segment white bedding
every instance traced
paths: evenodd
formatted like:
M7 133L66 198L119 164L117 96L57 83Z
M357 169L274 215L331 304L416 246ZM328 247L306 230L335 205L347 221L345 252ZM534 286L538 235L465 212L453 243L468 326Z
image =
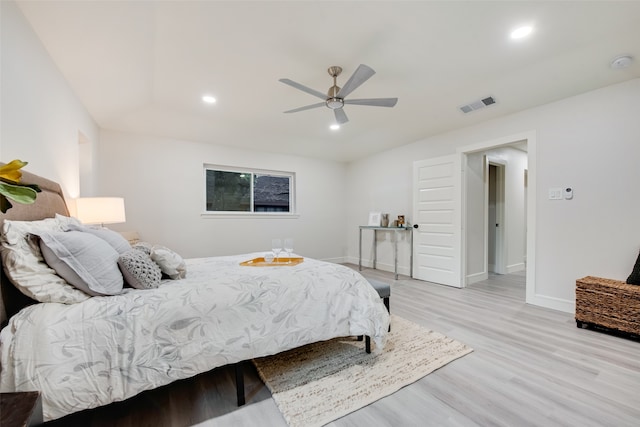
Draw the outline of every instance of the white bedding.
M127 289L124 294L106 297L94 297L77 304L40 303L26 308L13 317L0 334L1 373L0 388L4 392L34 390L42 391L44 418L50 420L81 410L125 399L141 392L230 363L273 354L309 343L348 335L370 335L378 348L382 348L389 321L388 314L377 293L360 274L347 267L306 258L302 264L285 267L243 267L239 263L262 254L246 255L187 260L187 279L164 281L159 288L151 290Z

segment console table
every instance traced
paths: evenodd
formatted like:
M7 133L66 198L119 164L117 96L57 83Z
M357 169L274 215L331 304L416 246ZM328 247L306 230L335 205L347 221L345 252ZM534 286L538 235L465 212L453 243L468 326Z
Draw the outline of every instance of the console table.
M410 277L412 277L413 263L413 229L405 227L390 227L368 226L359 226L359 270L362 271L362 234L363 230L373 230L374 235L373 256L373 268L376 269L377 255L377 231L389 232L393 232L394 254L394 266L395 280L398 280L398 250L397 248L399 233L408 232L410 235Z

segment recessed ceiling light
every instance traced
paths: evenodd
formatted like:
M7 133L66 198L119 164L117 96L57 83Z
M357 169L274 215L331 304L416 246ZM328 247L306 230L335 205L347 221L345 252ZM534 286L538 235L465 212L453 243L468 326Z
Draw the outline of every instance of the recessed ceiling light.
M331 126L330 124L330 129L335 131L336 130L340 129L340 125L338 124L332 124Z
M526 37L531 34L533 30L533 26L524 26L517 28L510 33L510 37L513 39L520 39Z
M216 98L210 95L203 95L202 97L202 101L209 104L213 104L216 103Z

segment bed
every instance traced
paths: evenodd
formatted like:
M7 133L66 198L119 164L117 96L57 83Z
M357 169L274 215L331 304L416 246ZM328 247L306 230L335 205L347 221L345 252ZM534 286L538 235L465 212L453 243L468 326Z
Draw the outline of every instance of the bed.
M343 336L362 335L371 337L377 349L382 349L389 322L388 314L377 293L359 273L347 267L307 258L301 264L279 267L246 267L240 263L263 254L257 253L186 260L187 278L176 280L165 279L156 289L137 289L125 287L118 295L85 297L77 301L37 302L20 294L3 272L0 311L3 327L0 333L0 391L6 392L38 390L42 395L44 420L52 420L79 411L126 399L146 390L154 388L222 366L273 354L310 343ZM35 205L16 205L0 218L4 220L59 221L61 229L68 220L68 212L59 184L25 172L22 181L39 184L42 190Z

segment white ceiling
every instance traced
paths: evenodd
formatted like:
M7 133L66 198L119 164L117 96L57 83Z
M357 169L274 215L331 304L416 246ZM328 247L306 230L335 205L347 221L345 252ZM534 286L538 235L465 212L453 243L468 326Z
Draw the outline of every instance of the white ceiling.
M62 1L19 1L20 7L68 81L101 128L344 161L350 161L443 132L477 123L640 76L640 1L532 1ZM347 98L399 97L395 108L345 105L350 121L337 132L327 128L334 120L333 112L324 107L292 114L283 111L318 102L316 98L277 81L285 77L325 93L333 82L325 69L336 64L345 70L338 80L340 87L362 62L378 72ZM498 104L464 115L457 107L491 95ZM521 24L533 24L534 32L528 39L513 41L508 36L510 31ZM612 70L608 64L621 53L636 57L630 69ZM216 105L204 105L199 98L206 92L219 99Z

